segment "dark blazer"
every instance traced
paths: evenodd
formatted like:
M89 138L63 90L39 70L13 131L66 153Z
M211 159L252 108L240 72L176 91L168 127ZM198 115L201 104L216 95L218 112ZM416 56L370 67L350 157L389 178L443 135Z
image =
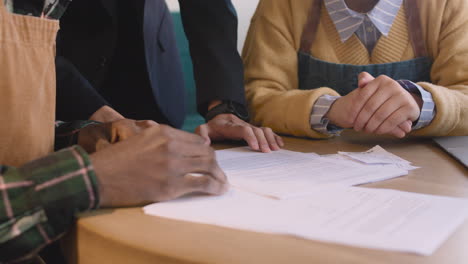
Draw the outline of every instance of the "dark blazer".
M81 0L72 2L62 19L57 46L57 54L72 63L78 70L69 70L71 66L63 61L57 68L58 85L57 90L57 102L62 101L57 110L57 117L64 120L88 118L84 114L92 113L92 109L106 104L106 99L102 98L101 105L94 99L83 103L83 110L71 107L76 99L70 95L69 89L85 88L72 92L83 94L77 98L96 97L96 93L90 93L89 85L93 86L99 93L106 80L112 72L109 68L115 54L118 30L116 0ZM237 51L237 17L230 0L179 0L184 27L189 42L191 55L193 60L199 110L202 115L206 112L207 104L214 99L231 100L245 105L243 82L243 71L241 59ZM141 53L145 69L145 80L134 80L134 85L126 93L118 95L119 99L137 102L146 98L149 92L142 89L151 89L152 101L172 126L180 127L185 117L185 92L181 65L175 40L172 19L164 0L132 0L136 6L136 18L139 24L137 29L140 34L133 42L135 50L144 49ZM72 78L72 73L80 72L89 83L84 82L76 76ZM145 113L134 113L136 119L146 119ZM149 83L149 88L144 85L139 85L139 81ZM74 85L66 84L75 81Z

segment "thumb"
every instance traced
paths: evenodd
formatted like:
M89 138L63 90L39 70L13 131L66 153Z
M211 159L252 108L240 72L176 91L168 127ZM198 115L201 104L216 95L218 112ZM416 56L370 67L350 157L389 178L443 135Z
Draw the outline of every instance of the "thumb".
M361 88L365 87L366 85L375 79L372 75L366 72L363 72L359 74L358 79L358 87Z
M210 128L205 124L198 126L195 131L195 133L202 137L205 141L206 146L211 144L211 142L209 135L210 133Z

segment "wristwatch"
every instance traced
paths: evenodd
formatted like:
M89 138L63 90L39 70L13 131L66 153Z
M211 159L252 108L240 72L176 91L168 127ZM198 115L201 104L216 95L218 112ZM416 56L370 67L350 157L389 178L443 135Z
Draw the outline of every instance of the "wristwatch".
M210 110L207 113L205 117L206 122L210 121L212 119L218 115L221 114L232 114L236 116L242 120L248 122L249 120L249 115L247 110L245 106L241 104L231 101L227 100L223 100L222 103L214 107Z

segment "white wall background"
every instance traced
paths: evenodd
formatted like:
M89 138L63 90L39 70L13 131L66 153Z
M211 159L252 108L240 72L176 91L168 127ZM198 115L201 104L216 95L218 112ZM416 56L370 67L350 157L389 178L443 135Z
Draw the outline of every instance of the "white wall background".
M255 10L259 0L231 0L236 8L238 15L239 20L238 35L238 46L240 52L241 50L247 33L251 18ZM179 9L178 0L166 0L171 11L178 11ZM199 1L197 0L191 0L194 1Z

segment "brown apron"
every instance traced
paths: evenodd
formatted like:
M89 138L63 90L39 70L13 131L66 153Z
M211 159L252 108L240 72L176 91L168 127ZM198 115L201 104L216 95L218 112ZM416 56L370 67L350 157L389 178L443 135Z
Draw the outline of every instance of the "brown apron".
M58 21L18 15L9 13L1 0L0 5L0 165L18 166L47 154L53 151L54 141L55 101L56 92L55 73L55 41L58 28Z

